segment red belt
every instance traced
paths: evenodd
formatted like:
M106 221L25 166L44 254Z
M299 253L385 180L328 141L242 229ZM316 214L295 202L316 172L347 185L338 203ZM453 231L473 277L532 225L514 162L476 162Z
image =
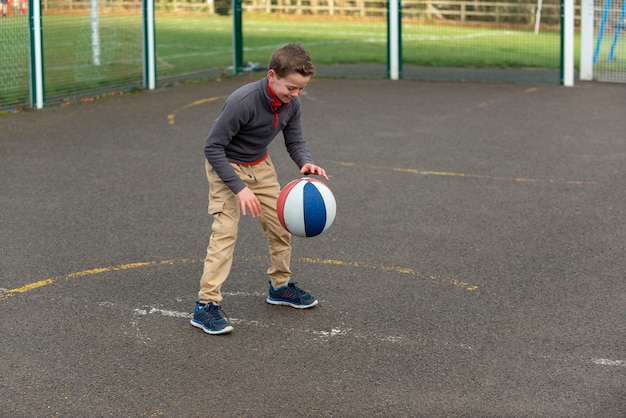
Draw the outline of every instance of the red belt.
M251 166L256 165L264 161L265 160L269 157L269 152L268 152L260 159L256 161L248 163L238 162L235 164L242 166Z

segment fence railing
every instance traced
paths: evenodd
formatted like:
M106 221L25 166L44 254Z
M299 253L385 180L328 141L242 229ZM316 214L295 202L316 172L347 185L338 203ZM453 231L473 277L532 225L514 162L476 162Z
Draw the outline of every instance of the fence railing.
M94 92L141 87L146 68L154 70L161 81L209 72L224 74L233 69L232 37L231 0L154 0L157 33L154 64L146 65L146 51L151 52L142 43L142 10L145 0L42 0L44 41L35 48L29 41L29 23L35 20L22 15L23 0L11 0L13 18L0 19L0 38L5 40L0 51L0 108L26 105L30 92L32 104L33 90L45 93L45 102ZM451 80L493 80L512 70L534 69L505 79L509 82L559 83L559 33L545 27L559 28L560 0L543 0L541 12L541 33L530 30L538 17L538 0L500 1L476 0L402 0L402 60L414 73L405 70L402 76L425 79L449 70ZM359 75L354 63L385 64L385 19L387 15L387 2L379 0L242 0L246 32L246 59L257 63L262 50L290 38L319 47L326 56L325 64L334 69L337 63L351 68L351 74ZM605 64L604 73L624 73L622 54L612 61L605 58L613 36L607 35L595 45L602 47L599 62ZM43 53L41 82L34 82L32 50L37 50ZM596 22L603 10L595 7ZM336 45L341 45L343 52L337 53ZM613 28L613 20L609 19L607 26ZM33 89L34 83L44 88ZM276 28L276 33L266 34Z
M530 23L534 21L537 6L526 3L500 1L436 0L405 0L401 2L403 19L416 19L429 21L446 20L458 21L462 23L473 21L503 23ZM362 17L386 17L386 2L378 0L278 0L273 2L266 0L246 0L243 6L244 10L256 13L279 13L301 15L355 16ZM544 17L558 23L560 12L560 4L554 1L543 5L542 10Z
M402 0L402 18L409 20L422 20L430 22L441 21L449 21L462 23L479 22L518 24L534 24L537 11L537 3L510 1L465 0ZM243 0L242 7L245 12L260 14L286 14L306 16L351 16L363 18L382 18L386 16L387 6L385 1L375 0ZM230 14L230 0L155 0L155 12L181 12L219 14ZM53 6L62 10L87 11L91 8L91 0L79 0L53 1L43 0L43 10L51 11ZM542 1L541 12L542 23L558 25L560 17L560 5L558 0ZM141 9L141 0L112 0L101 4L102 9L111 8L117 11L125 9Z

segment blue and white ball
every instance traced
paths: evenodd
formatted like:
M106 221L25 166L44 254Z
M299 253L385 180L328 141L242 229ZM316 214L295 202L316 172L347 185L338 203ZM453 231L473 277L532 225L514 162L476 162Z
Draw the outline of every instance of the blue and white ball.
M282 190L278 198L277 205L278 218L284 228L292 234L297 236L306 237L316 236L327 230L333 223L336 213L336 202L333 193L327 185L318 179L304 177L288 183Z

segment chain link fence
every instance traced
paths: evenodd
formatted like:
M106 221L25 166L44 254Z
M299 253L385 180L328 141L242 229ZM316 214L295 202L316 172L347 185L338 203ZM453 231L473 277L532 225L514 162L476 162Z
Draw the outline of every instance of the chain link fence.
M560 63L560 4L558 0L511 0L506 2L482 0L404 0L401 4L402 78L436 80L559 84ZM49 104L111 92L144 88L143 3L139 0L42 0L42 31L45 102ZM387 2L370 0L243 0L244 71L263 71L273 49L287 42L301 42L311 51L320 76L387 78ZM154 3L157 86L176 80L225 76L233 72L233 23L230 0L159 0ZM0 109L28 107L31 90L31 54L28 4L10 3L5 17L0 19ZM601 78L626 73L626 43L619 16L624 3L612 3L604 20L604 4L596 4L596 36L600 44L597 64ZM598 31L603 20L604 24L602 37ZM613 55L607 59L612 42ZM599 67L610 61L609 68Z

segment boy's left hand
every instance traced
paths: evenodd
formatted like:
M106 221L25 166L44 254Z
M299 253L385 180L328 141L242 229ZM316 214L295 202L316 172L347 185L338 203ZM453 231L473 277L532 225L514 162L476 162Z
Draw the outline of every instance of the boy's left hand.
M326 180L328 181L329 179L324 169L316 165L309 163L305 163L300 170L300 174L306 175L308 174L312 174L317 175L322 177Z

